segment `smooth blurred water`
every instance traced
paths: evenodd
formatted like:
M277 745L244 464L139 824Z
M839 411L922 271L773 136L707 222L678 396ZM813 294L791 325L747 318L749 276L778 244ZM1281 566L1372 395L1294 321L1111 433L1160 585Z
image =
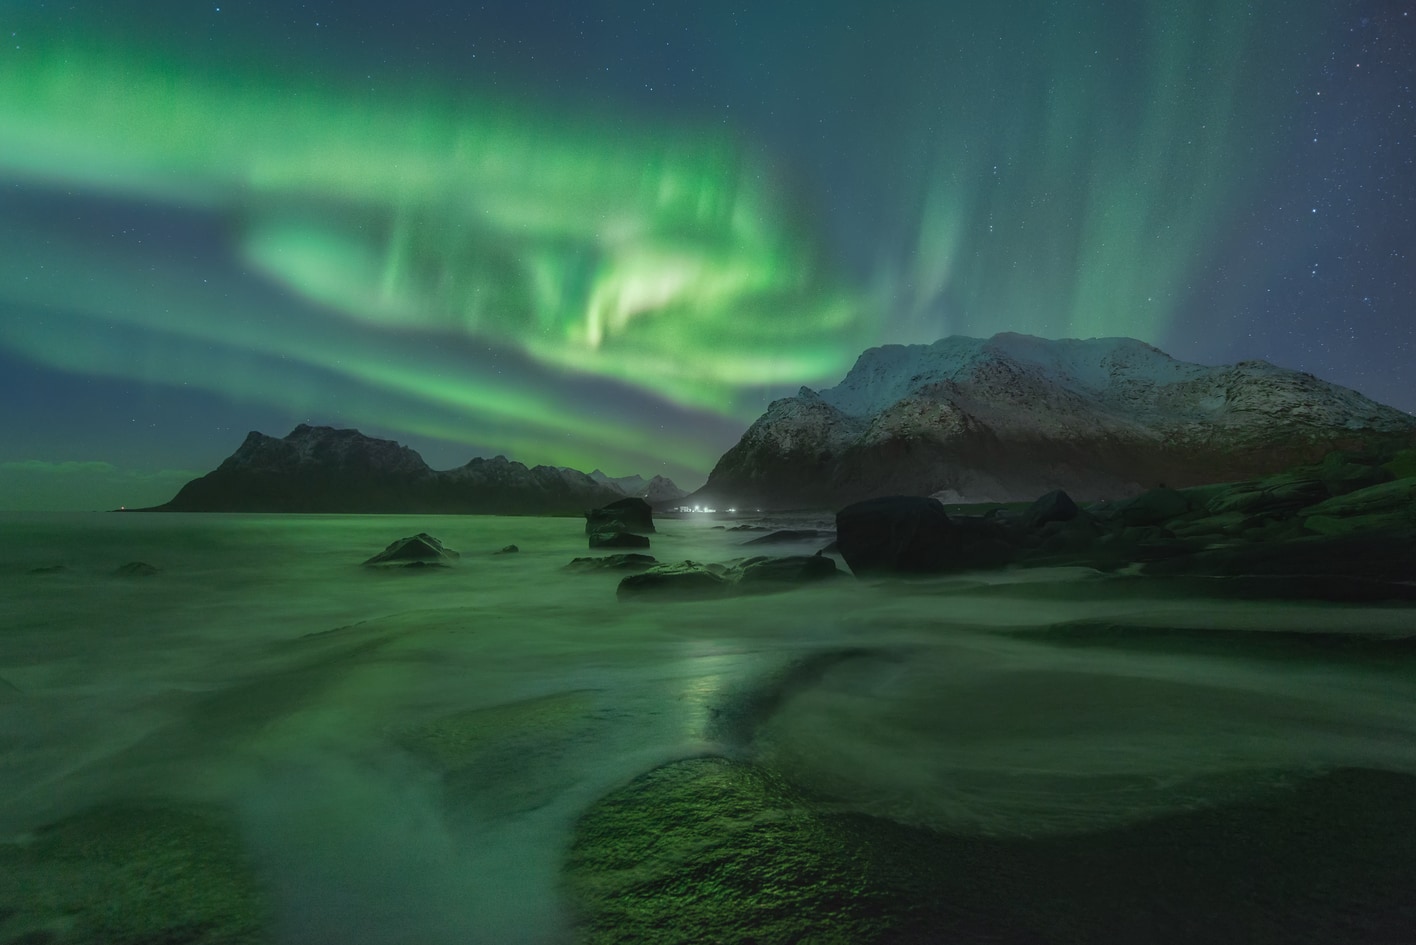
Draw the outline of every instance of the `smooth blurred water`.
M581 520L482 517L97 514L3 516L0 531L0 836L13 836L102 800L157 797L211 801L236 809L261 873L278 892L282 941L558 941L565 931L558 872L574 820L599 796L665 760L715 752L765 762L830 803L944 831L1001 836L1060 835L1230 800L1300 773L1350 765L1416 773L1416 675L1406 658L1264 645L1272 631L1379 638L1416 634L1413 608L1220 601L1081 570L984 574L915 582L841 580L773 595L695 603L617 601L618 573L569 573L563 565L588 552ZM728 559L764 551L706 518L661 519L651 552L662 561ZM448 570L374 571L358 564L395 539L426 530L463 556ZM1080 620L1122 623L1174 644L1085 646L1039 631ZM160 569L146 578L114 573L131 560ZM813 541L767 553L814 551ZM1184 630L1208 631L1201 646Z

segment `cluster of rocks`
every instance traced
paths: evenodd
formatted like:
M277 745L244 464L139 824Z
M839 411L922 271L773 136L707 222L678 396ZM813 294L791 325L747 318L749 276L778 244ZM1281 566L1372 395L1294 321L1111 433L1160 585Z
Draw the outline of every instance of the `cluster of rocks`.
M698 600L783 589L834 577L841 573L830 553L839 554L855 575L936 574L1006 567L1083 566L1110 572L1126 568L1150 575L1269 578L1278 582L1270 591L1281 596L1377 599L1416 598L1416 450L1383 457L1333 451L1320 463L1257 479L1179 489L1160 486L1128 500L1079 505L1064 491L1052 491L1031 503L952 513L934 497L884 496L849 505L837 512L835 541L822 529L785 529L752 538L745 545L824 543L815 554L759 555L720 562L662 562L640 550L573 559L567 570L633 572L620 579L616 595L621 599ZM647 549L655 529L650 505L640 498L627 498L584 513L590 549ZM399 540L364 563L374 567L445 567L460 556L433 537L423 533Z
M639 553L620 553L599 557L575 558L566 568L573 570L620 570L635 571L618 582L618 599L697 600L769 592L837 576L841 573L834 560L819 552L815 555L753 556L722 562L698 562L690 560L674 563L661 563L651 555ZM646 533L655 532L650 505L641 499L628 498L585 513L590 548L650 547ZM745 544L768 544L807 540L830 535L816 530L777 531L751 540Z
M1257 479L1179 489L1158 487L1129 500L1080 506L1063 492L1051 492L1024 508L1000 506L977 515L949 514L935 498L902 496L873 499L844 507L837 515L839 551L854 573L936 573L999 567L1078 564L1111 571L1131 564L1150 574L1337 576L1384 582L1392 593L1416 581L1416 471L1411 455L1380 458L1333 451L1320 463Z

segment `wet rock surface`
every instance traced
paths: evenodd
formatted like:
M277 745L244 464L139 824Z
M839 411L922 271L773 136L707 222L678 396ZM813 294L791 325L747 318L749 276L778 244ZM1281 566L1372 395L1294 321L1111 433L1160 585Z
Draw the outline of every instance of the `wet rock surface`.
M841 575L834 559L821 555L801 556L758 556L721 563L701 563L690 561L656 566L622 579L616 594L620 599L699 600L753 593L765 593L830 579Z
M1295 777L1244 800L1092 832L1035 838L947 834L903 825L809 797L766 768L717 756L679 761L654 769L596 802L577 825L564 870L586 943L671 943L705 940L726 943L901 943L984 942L1023 945L1050 942L1132 945L1137 942L1373 943L1403 941L1416 924L1416 904L1407 893L1416 876L1405 838L1416 825L1410 798L1416 779L1362 768Z
M577 557L565 566L567 570L586 571L609 570L644 570L658 564L658 560L651 555L630 552L598 556Z
M426 533L419 534L396 540L381 552L362 562L366 566L376 567L397 566L446 566L460 558L459 553L443 546L441 541Z

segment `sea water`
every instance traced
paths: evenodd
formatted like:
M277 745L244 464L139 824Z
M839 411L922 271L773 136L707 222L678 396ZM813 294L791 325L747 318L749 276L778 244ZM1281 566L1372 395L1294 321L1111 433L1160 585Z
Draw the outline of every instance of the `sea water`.
M216 804L234 812L253 862L275 899L275 933L281 942L561 942L568 934L560 868L577 819L594 801L656 765L708 753L759 761L841 808L959 835L1059 837L1232 800L1295 776L1347 766L1416 773L1416 675L1399 648L1327 646L1345 636L1368 643L1416 634L1412 607L1242 601L1082 569L983 573L914 581L841 579L764 596L693 602L617 600L618 572L568 572L571 558L591 554L578 518L459 517L115 514L7 515L0 520L0 835L8 839L101 802L156 798ZM763 551L712 515L661 519L650 550L660 561L723 561ZM447 718L470 719L479 766L451 786L408 739ZM450 569L375 570L359 564L397 538L426 531L462 554ZM811 554L825 539L767 550ZM147 576L121 572L130 561L153 566Z

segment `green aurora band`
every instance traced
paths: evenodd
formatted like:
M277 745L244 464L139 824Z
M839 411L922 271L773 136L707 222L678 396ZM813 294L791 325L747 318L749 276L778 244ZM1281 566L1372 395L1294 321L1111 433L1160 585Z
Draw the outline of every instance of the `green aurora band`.
M729 416L742 414L741 388L829 378L841 372L863 345L859 304L823 274L818 254L771 192L769 173L724 135L629 128L453 99L425 88L382 97L188 69L156 56L120 56L72 45L32 48L0 59L0 176L159 202L225 216L243 261L347 326L350 321L387 332L467 339L519 350L552 370L600 376L641 387L681 406ZM687 437L633 432L594 404L573 404L527 380L458 375L457 364L429 365L426 345L412 356L367 334L346 335L321 325L273 324L268 316L204 298L199 288L173 271L159 290L131 274L139 260L104 259L73 245L56 255L72 262L38 277L12 262L0 269L0 289L12 304L51 309L49 315L6 326L0 340L29 357L71 371L126 375L173 384L196 384L289 407L293 393L288 371L223 370L219 361L243 352L307 365L446 412L446 421L419 424L400 412L392 426L456 440L494 439L523 457L550 458L544 441L556 440L555 461L589 457L590 446L662 458L667 447L681 466L705 468L714 457ZM114 322L208 345L202 366L118 355L97 336Z

